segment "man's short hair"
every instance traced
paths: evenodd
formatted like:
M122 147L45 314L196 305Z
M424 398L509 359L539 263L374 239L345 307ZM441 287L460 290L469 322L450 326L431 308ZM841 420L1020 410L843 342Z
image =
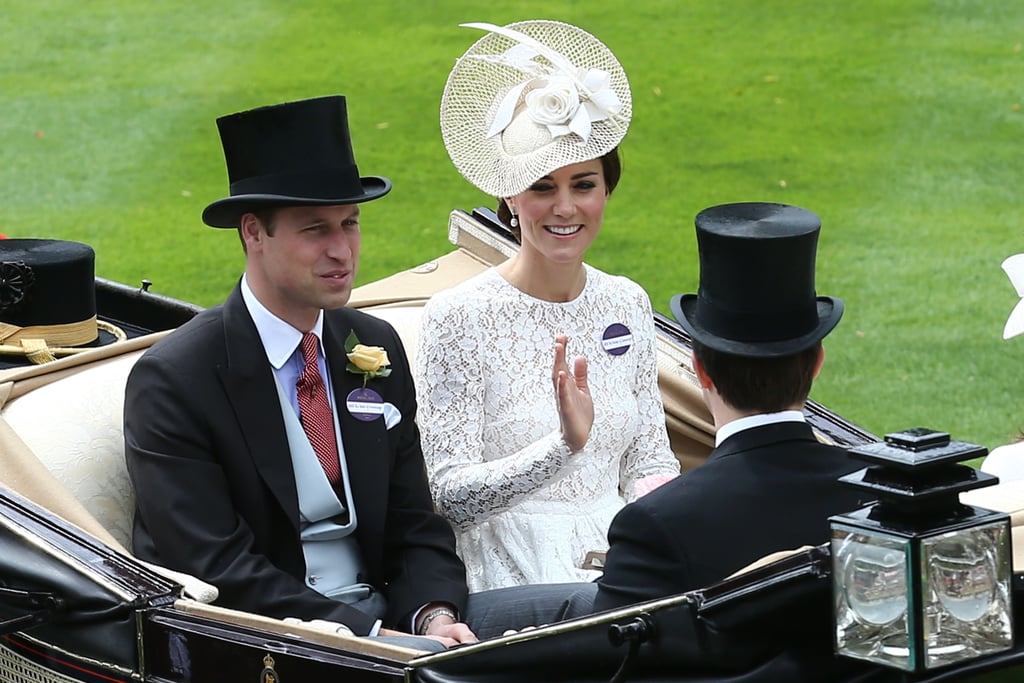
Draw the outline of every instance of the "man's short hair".
M763 413L779 412L804 403L810 392L821 347L820 342L805 350L792 355L766 358L738 356L712 349L695 341L693 345L694 356L700 361L722 398L735 409Z
M252 212L263 226L268 235L273 236L276 225L276 216L279 207L266 207Z
M252 212L263 227L268 236L273 236L275 228L275 221L278 207L268 207L261 209L253 210ZM243 251L247 253L247 249L240 225L237 231L241 243L243 247Z

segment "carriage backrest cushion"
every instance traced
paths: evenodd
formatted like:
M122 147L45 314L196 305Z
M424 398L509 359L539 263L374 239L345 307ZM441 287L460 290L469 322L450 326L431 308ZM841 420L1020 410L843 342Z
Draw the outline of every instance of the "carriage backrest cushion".
M419 328L423 302L411 302L406 304L392 304L362 309L364 312L384 320L391 324L399 335L411 366L415 365L415 358L418 347Z
M2 411L3 418L40 461L111 535L126 548L130 548L134 503L134 495L125 464L123 434L124 389L129 371L143 351L139 350L91 365L58 381L37 388L5 404Z

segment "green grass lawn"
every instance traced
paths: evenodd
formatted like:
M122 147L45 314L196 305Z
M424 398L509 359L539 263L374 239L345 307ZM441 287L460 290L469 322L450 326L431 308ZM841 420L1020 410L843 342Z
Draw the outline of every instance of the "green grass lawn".
M85 240L96 248L99 275L131 283L150 278L159 292L209 305L221 300L239 275L243 260L235 234L205 227L198 218L206 204L227 194L226 172L214 122L216 116L265 104L335 93L347 94L356 155L363 173L390 176L396 187L389 197L365 207L362 282L414 265L445 249L448 211L492 203L455 172L441 143L437 120L439 97L452 62L481 34L458 23L548 18L576 23L603 39L617 53L632 81L635 115L622 151L626 170L589 261L640 282L663 313L672 294L696 289L698 272L692 217L705 206L732 201L781 201L810 208L822 217L818 290L846 300L847 316L827 342L828 361L812 396L875 433L925 425L994 448L1024 425L1020 390L1024 339L1001 341L1002 324L1018 299L998 265L1005 256L1024 250L1024 203L1020 199L1024 113L1024 3L987 0L659 0L622 3L564 0L501 2L408 1L250 2L7 0L0 28L0 233Z

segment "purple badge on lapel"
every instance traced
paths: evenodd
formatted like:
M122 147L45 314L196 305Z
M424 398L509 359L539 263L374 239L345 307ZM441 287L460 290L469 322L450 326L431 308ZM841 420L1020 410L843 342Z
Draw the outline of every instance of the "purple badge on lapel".
M358 388L349 393L346 399L346 406L349 412L357 419L363 421L371 421L380 417L384 414L384 405L382 397L377 392L372 389L364 388Z
M602 345L606 352L612 355L621 355L627 352L631 345L632 341L632 336L629 328L620 323L613 323L607 327L602 336Z

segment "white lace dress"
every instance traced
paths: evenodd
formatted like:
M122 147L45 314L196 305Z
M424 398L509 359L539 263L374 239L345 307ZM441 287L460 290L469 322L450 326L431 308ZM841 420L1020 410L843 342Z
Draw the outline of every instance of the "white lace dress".
M524 294L492 269L432 298L423 313L416 364L421 439L435 504L454 526L471 591L523 584L593 580L599 573L580 568L588 551L605 551L610 520L625 503L635 497L635 482L647 476L677 475L680 470L669 445L657 379L655 334L649 298L639 286L626 278L609 275L588 266L586 285L580 296L568 303L550 303ZM571 456L561 437L551 376L554 339L560 332L569 335L567 360L581 354L588 359L588 380L595 407L595 420L586 449ZM622 354L610 353L601 340L614 324L625 325L632 338ZM623 343L623 330L608 332Z

